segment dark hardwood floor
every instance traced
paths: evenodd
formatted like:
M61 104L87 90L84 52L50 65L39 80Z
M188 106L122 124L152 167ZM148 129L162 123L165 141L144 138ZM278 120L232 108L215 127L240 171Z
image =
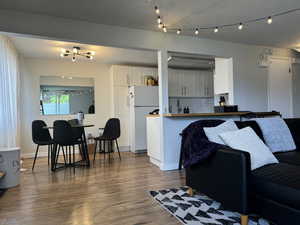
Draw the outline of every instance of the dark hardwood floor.
M32 159L25 160L24 165L28 170L22 173L20 186L9 190L0 198L0 225L97 225L107 224L114 225L144 225L148 224L157 225L162 225L181 224L163 209L149 196L148 191L153 190L175 187L179 187L184 185L184 172L174 171L163 172L150 163L146 154L141 154L135 155L131 153L122 153L122 160L120 162L116 154L113 161L109 164L106 160L104 164L102 157L98 157L90 169L82 168L77 168L75 176L70 168L53 173L48 170L47 162L47 158L39 158L36 163L35 172L31 171Z

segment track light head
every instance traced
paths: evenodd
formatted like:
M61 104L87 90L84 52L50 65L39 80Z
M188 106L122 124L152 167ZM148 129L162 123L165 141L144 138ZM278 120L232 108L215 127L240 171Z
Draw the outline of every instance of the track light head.
M241 22L238 27L239 30L242 30L243 28L243 24Z
M156 14L159 14L160 12L159 8L157 7L159 6L155 6L154 9Z

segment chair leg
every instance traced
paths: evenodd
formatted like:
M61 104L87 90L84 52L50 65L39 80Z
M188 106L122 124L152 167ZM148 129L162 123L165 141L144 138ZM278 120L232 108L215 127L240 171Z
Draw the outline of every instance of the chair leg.
M39 148L39 145L37 145L37 147L34 160L33 163L32 170L33 172L34 168L37 156Z
M95 161L96 154L97 148L98 140L95 140L95 144L94 153L94 157L93 161ZM101 142L100 141L100 143L101 143Z
M66 165L66 157L64 149L62 147L62 151L64 160L64 164Z
M241 225L248 225L248 219L249 221L248 215L241 215Z
M72 162L71 157L71 146L66 147L68 148L69 154L69 164L70 166Z
M104 161L105 163L106 153L106 142L107 141L103 140L103 144L104 146L103 151L104 157Z
M117 139L115 140L117 149L118 152L119 158L121 161L121 157L118 143Z
M108 151L109 163L111 161L111 157L112 145L112 141L109 141L108 146Z
M73 144L73 171L75 175L75 147Z
M55 164L55 169L58 161L60 149L60 148L64 149L62 148L64 147L60 146L59 145L57 153L55 157L56 157Z
M50 163L50 146L52 145L48 145L48 166Z

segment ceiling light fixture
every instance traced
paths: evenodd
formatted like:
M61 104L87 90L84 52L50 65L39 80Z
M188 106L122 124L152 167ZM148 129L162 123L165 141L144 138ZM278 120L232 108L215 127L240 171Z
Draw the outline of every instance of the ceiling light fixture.
M274 17L278 17L300 11L300 8L295 8L287 11L280 12L267 17L266 16L258 18L255 18L237 23L223 24L216 26L206 26L195 28L197 29L191 28L184 28L180 29L180 32L178 31L178 27L168 27L171 32L175 32L180 34L185 32L191 34L189 33L193 32L197 35L199 34L199 30L211 30L216 33L220 30L218 29L226 28L230 28L237 27L239 31L240 30L243 30L244 26L245 25L258 22L265 21L266 21L268 25L273 23L273 19ZM155 13L159 16L157 17L158 27L163 29L164 32L168 32L165 26L163 25L160 14L160 10L156 4L154 7Z
M157 18L157 22L159 25L162 21L160 16L158 16Z
M243 24L241 22L238 27L239 30L242 30L243 28Z
M167 30L167 29L165 25L163 25L163 30L166 34Z
M300 47L297 47L293 49L296 50L294 51L300 52Z
M160 13L160 11L157 5L156 7L155 5L154 10L155 8L155 13L158 14Z
M267 20L268 25L269 24L272 24L273 21L271 16L269 16Z
M95 52L93 51L89 51L85 52L81 51L80 47L75 46L71 49L73 50L63 49L61 49L61 53L60 55L62 58L65 57L71 56L72 62L75 62L78 56L84 57L91 60L94 58Z

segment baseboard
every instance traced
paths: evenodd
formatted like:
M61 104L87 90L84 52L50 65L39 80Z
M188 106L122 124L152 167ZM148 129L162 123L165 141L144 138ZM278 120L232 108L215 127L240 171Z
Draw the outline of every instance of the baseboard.
M121 146L119 147L120 151L121 152L129 152L130 150L130 146Z
M34 158L35 154L35 152L29 153L22 153L22 150L21 152L21 158ZM46 150L41 150L40 152L39 150L38 157L48 157L48 151ZM121 146L119 147L120 151L121 152L129 152L130 148L129 146ZM75 153L78 154L79 152L79 150L77 149L75 149ZM61 152L60 154L62 154ZM115 150L116 152L116 149Z
M161 161L156 159L152 157L150 157L150 162L155 165L159 167L160 169L161 165Z

